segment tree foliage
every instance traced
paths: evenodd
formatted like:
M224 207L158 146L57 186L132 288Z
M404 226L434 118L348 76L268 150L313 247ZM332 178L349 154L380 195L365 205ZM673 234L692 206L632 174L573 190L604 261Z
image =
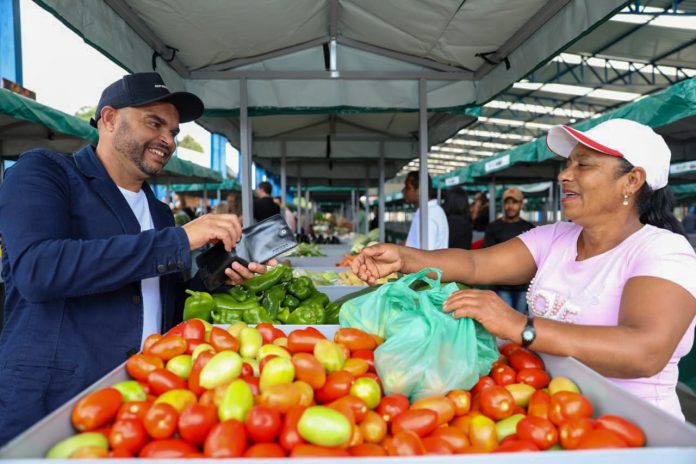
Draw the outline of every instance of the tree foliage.
M178 146L189 149L199 152L203 153L205 151L200 143L198 143L190 134L185 136L182 140L178 142Z

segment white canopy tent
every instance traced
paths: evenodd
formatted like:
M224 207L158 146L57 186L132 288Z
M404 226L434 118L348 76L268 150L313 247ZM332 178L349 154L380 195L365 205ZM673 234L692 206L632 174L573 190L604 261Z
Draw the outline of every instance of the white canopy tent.
M277 0L273 1L209 0L204 2L131 0L35 0L94 46L131 72L158 70L172 90L189 90L203 98L207 110L200 123L208 129L225 135L242 152L242 188L245 224L251 222L250 168L252 151L261 158L287 158L298 151L299 158L351 158L358 169L365 159L402 160L420 157L421 184L426 184L428 146L445 140L467 124L466 108L484 103L622 7L626 0L464 0ZM359 139L347 140L345 153L336 137L327 156L327 136L333 136L330 115L389 116L363 119L361 127L394 137L405 137L403 148L385 141L361 146L359 158L354 155ZM295 143L277 138L289 124L297 129L313 124L310 115L324 115L315 122L329 129L315 141L309 136ZM427 209L421 210L421 237L427 241ZM411 113L409 122L400 124L400 113ZM421 203L426 202L426 191L422 188ZM252 136L259 137L252 149ZM384 180L384 168L377 176ZM276 116L265 121L261 116Z

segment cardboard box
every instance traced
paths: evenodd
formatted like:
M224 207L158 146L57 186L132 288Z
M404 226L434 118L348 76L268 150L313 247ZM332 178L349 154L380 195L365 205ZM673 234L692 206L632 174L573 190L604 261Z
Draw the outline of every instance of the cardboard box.
M392 464L399 461L423 464L466 462L471 463L499 464L508 462L518 464L548 463L579 464L655 463L684 464L696 464L696 426L681 421L650 404L628 393L574 359L542 355L548 371L554 376L563 375L574 380L594 405L596 416L609 413L623 416L641 426L646 434L648 448L615 450L563 451L536 453L520 453L455 456L427 456L419 458L389 458L361 459L360 463ZM124 364L120 366L0 449L0 459L40 459L55 443L75 433L70 422L71 411L76 401L87 393L128 379ZM331 338L339 326L317 326L327 337ZM333 459L300 459L292 462L321 463L334 463ZM253 461L258 463L287 462L276 458ZM305 327L288 325L281 327L286 332Z

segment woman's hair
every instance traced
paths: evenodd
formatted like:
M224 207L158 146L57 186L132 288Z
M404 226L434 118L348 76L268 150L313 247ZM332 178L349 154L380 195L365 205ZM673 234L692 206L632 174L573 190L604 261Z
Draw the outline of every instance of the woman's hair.
M644 224L649 224L681 235L686 236L685 230L682 225L673 213L673 208L674 202L672 193L668 186L654 191L646 182L639 190L636 203L638 208L640 222ZM619 176L629 173L634 167L632 164L623 158L619 158L620 161L618 170Z
M465 190L460 187L455 187L448 190L445 199L443 206L444 213L448 216L455 215L464 216L465 218L470 220L470 211L468 195Z

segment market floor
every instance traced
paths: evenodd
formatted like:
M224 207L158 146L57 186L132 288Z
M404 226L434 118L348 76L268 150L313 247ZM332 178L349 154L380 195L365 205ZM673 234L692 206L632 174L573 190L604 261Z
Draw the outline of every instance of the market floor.
M681 404L682 410L684 414L687 421L693 424L696 424L696 393L683 383L679 383L677 386L677 393Z

